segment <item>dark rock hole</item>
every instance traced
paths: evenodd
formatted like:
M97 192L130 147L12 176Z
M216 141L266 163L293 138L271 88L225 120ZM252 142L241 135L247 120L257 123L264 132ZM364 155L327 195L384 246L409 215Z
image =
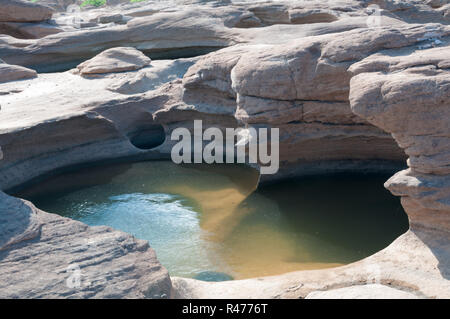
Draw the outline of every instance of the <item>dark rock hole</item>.
M140 149L144 149L146 150L154 148L163 144L165 140L166 136L165 131L162 125L158 124L154 124L152 125L146 126L132 132L127 135L131 143L136 147Z

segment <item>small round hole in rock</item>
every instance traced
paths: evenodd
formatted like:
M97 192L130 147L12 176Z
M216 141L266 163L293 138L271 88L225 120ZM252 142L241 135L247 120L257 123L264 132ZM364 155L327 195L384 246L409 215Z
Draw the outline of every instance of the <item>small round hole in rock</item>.
M140 129L128 134L128 139L129 137L131 143L136 147L140 149L151 149L161 145L164 143L166 135L163 126L159 124L154 125L150 125Z

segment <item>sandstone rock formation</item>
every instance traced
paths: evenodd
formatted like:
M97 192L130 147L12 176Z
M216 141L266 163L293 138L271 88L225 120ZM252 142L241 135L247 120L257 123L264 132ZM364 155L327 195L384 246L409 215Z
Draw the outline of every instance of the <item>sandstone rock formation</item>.
M57 12L60 11L66 11L68 6L79 3L79 0L39 0L39 4L41 4L51 8Z
M48 7L38 4L26 1L18 0L3 0L0 4L0 22L39 22L47 20L51 18L53 10Z
M53 10L46 6L28 1L20 0L5 0L0 3L0 34L6 34L17 38L30 39L35 39L44 37L51 34L55 34L64 30L46 22L52 17Z
M375 297L388 294L393 297L450 298L450 199L449 168L450 34L448 4L441 1L316 1L301 2L220 3L193 3L182 8L170 2L137 5L121 4L108 12L103 8L82 11L80 26L55 23L63 32L38 39L18 39L8 36L0 36L0 55L6 62L36 68L49 65L69 69L78 65L77 71L40 74L38 78L0 84L0 145L4 154L0 164L0 190L11 190L33 179L69 166L113 159L136 158L143 159L168 158L173 143L169 137L174 128L191 125L194 119L203 119L205 126L230 127L249 125L280 128L280 170L277 175L262 178L261 182L271 179L329 171L403 169L386 183L387 188L400 197L412 228L382 251L364 260L340 268L292 273L274 277L217 283L208 283L173 277L173 298L308 298L324 296ZM147 245L129 236L106 228L95 228L36 210L32 205L0 193L0 214L6 210L13 214L1 216L0 252L1 282L17 288L11 291L0 285L0 296L49 297L151 297L168 295L170 280ZM80 270L95 274L111 269L114 293L100 282L94 290L73 291L63 285L70 255L87 261ZM166 139L153 149L140 148L133 137L154 128L165 129ZM110 236L114 240L99 246L97 251L77 249L85 239ZM31 278L39 266L51 264L59 270L48 278ZM37 251L28 259L36 265L29 273L25 265L14 263L31 251ZM10 74L21 74L16 66L0 64L15 71ZM165 59L151 61L145 54ZM26 74L36 76L33 71L21 68ZM31 279L18 282L25 273ZM127 22L120 25L119 13ZM50 262L45 259L45 252L51 255ZM93 262L102 256L100 265Z
M120 72L140 69L150 64L151 59L147 57L141 52L133 48L127 47L118 47L116 48L108 49L93 58L78 65L77 68L82 75Z
M350 287L341 288L324 291L318 291L310 293L305 299L367 299L368 296L373 299L418 299L418 296L408 292L396 289L386 286L378 284L369 284L367 285L357 285Z
M22 43L19 49L14 40L6 37L1 39L0 55L9 63L35 68L44 65L51 64L55 66L73 63L78 59L86 60L109 48L119 46L132 46L157 58L183 57L189 57L239 43L283 43L303 36L339 32L367 26L367 14L364 8L351 1L336 7L336 11L340 12L338 21L299 25L280 21L265 22L265 16L257 13L257 8L265 8L265 4L255 5L226 5L218 7L209 2L203 4L177 5L168 1L152 3L147 3L143 6L121 6L116 9L97 9L73 13L76 19L71 15L60 13L54 16L57 26L67 28L68 32L60 33L32 41ZM97 24L98 18L106 14L112 17L115 13L132 18L125 24ZM308 2L312 11L315 7L326 8L326 4ZM402 23L402 21L394 18L382 17L388 23ZM276 16L274 10L269 10L267 16ZM283 5L284 10L289 10L290 5Z
M450 226L449 184L450 162L448 155L450 128L450 48L446 47L430 49L422 52L415 52L407 56L389 55L380 54L368 58L354 65L350 69L355 75L352 79L350 99L353 111L391 134L409 157L408 162L409 169L398 173L385 184L396 195L402 197L402 203L408 213L412 227L448 230Z
M15 65L10 65L5 63L4 64L2 60L0 60L0 83L3 82L16 81L16 80L33 78L37 76L37 75L36 71L21 66Z
M0 192L0 298L166 298L170 297L171 283L167 272L158 262L155 254L146 241L137 240L130 235L104 227L89 227L82 223L40 211L31 204Z
M449 298L450 284L446 270L449 263L442 264L448 259L448 242L445 238L446 232L426 233L420 233L409 231L397 239L385 249L361 261L345 266L330 269L294 272L278 276L215 283L203 282L190 279L171 277L174 289L174 298L281 298L305 298L312 293L318 293L348 287L352 288L357 287L361 298L379 298L379 291L373 290L373 285L382 285L384 291L391 287L398 294L402 292L409 297L415 296L419 298ZM370 285L367 289L360 286ZM355 289L347 289L348 293Z
M124 18L122 14L116 13L118 14L105 14L98 16L97 21L102 24L112 23L116 23L127 22L123 20L125 19Z
M39 23L28 23L6 22L0 22L0 34L6 34L12 36L16 38L25 39L35 39L42 38L49 35L59 33L65 31L59 27L45 22Z

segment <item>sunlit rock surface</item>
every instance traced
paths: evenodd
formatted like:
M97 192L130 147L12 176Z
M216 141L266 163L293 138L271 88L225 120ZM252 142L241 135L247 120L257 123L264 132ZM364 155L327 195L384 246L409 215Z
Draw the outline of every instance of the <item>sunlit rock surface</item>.
M17 80L33 78L37 76L37 72L31 69L26 68L21 66L7 64L0 60L0 83L3 82L15 81Z
M149 247L148 242L136 239L130 235L105 227L89 227L82 223L38 210L30 203L6 195L0 191L0 298L166 298L170 297L171 283L167 272L157 260L155 252Z
M328 290L326 291L319 291L313 292L307 295L306 299L365 299L369 296L374 299L418 299L418 296L408 292L392 288L378 284L369 284L367 285L357 285L349 287Z
M414 52L407 56L391 55L387 56L382 54L370 57L351 67L356 76L352 78L350 99L353 111L391 134L409 157L408 162L409 169L398 173L385 184L396 195L402 197L402 203L409 215L411 227L438 229L446 231L450 230L450 148L450 47L430 49L422 52Z

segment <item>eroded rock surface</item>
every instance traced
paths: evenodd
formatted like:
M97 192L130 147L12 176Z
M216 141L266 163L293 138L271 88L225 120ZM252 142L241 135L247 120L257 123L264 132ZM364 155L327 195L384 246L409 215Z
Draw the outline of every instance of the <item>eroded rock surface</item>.
M20 66L7 64L0 60L0 83L3 82L15 81L17 80L33 78L37 76L37 72L33 70Z
M190 57L239 43L282 43L304 36L339 32L367 26L367 19L370 15L366 11L365 4L350 0L331 5L328 1L306 1L300 4L295 1L283 3L243 3L235 4L216 2L194 2L190 1L186 4L168 1L145 2L141 4L122 4L112 7L78 11L73 13L61 12L53 16L54 25L66 31L40 39L24 42L18 47L13 39L6 37L1 38L0 55L9 63L32 67L38 67L52 63L58 71L67 63L75 63L76 58L86 60L107 49L119 46L131 46L157 57L170 58L174 53L179 57ZM397 16L382 16L380 21L395 23L404 23ZM121 14L123 19L118 19Z
M2 0L0 3L0 22L39 22L44 21L50 19L54 11L49 7L27 1L19 0Z
M203 119L204 126L229 127L249 125L279 128L281 170L274 178L322 172L350 170L376 170L404 166L408 157L408 169L397 173L385 185L399 197L411 221L411 229L382 251L362 261L334 269L299 272L274 277L217 283L208 283L174 277L174 298L297 298L331 296L343 292L349 297L379 297L388 293L394 297L449 298L450 284L450 198L450 143L449 4L439 1L348 1L268 2L232 4L220 1L208 3L194 2L182 9L171 2L132 5L118 2L117 7L82 10L78 26L58 13L53 25L64 31L38 39L19 39L8 36L0 36L0 56L7 62L25 66L62 65L79 66L81 76L74 71L46 74L27 80L0 84L0 145L4 154L0 167L0 189L7 190L63 167L89 162L132 157L143 159L168 158L173 142L169 139L173 129L181 126L190 128L194 119ZM0 204L14 214L4 217L0 236L0 266L7 271L0 297L151 297L166 295L171 283L150 249L141 241L104 227L94 228L37 210L29 204L0 193ZM100 281L95 289L69 290L64 284L67 261L75 261L68 254L87 261L81 269L88 271L88 277L110 269L115 275L106 278L115 290L111 291ZM131 136L150 127L164 128L166 135L165 143L152 149L141 149L132 143ZM89 248L79 250L82 239L111 236L112 242L101 244L95 252ZM40 265L57 265L58 272L47 279L32 275ZM29 255L28 259L37 265L31 271L14 261ZM143 52L172 60L150 60ZM52 256L48 262L42 257L47 253Z
M111 73L136 70L140 69L150 64L151 60L141 52L131 47L118 47L104 51L93 58L78 65L77 68L82 75L93 74Z
M0 33L12 36L16 38L25 39L35 39L42 38L46 36L59 33L64 31L63 29L55 25L50 24L46 22L36 23L32 23L4 22L0 22Z
M378 284L369 284L367 285L357 285L349 287L328 290L326 291L319 291L313 292L307 295L306 299L366 299L369 297L375 299L418 299L418 296L408 292L385 286Z
M409 169L398 173L385 184L396 195L402 197L402 203L408 213L412 226L442 229L448 231L450 227L450 72L450 47L414 52L407 56L378 54L352 66L351 71L356 74L352 79L350 99L353 111L391 134L409 157L408 162Z
M148 242L136 239L130 235L105 227L89 227L82 223L38 210L30 203L0 193L0 298L166 298L170 297L171 283L167 272L157 260L155 252L149 247Z

